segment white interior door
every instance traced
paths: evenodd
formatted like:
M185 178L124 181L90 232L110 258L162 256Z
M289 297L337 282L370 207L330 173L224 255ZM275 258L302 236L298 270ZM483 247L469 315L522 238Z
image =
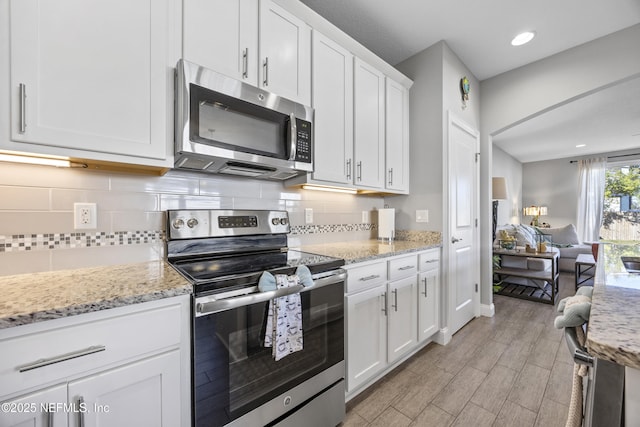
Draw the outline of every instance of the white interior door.
M448 301L450 334L453 334L473 318L479 314L478 229L477 225L478 199L478 172L479 132L449 114L448 136L448 166L449 232L448 241L443 242L448 246Z

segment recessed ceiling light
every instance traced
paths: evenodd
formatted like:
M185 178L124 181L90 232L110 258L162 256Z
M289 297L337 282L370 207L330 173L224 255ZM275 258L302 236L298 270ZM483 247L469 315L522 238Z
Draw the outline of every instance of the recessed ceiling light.
M523 45L531 41L535 36L535 32L531 31L527 31L519 34L512 39L511 44L514 46L518 46Z
M586 144L580 144L576 145L576 148L581 148L586 146Z

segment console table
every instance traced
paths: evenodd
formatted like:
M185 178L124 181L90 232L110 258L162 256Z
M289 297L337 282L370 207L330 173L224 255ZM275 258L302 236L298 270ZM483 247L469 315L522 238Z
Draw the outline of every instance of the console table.
M559 260L559 251L555 248L551 248L546 252L536 252L534 253L526 252L524 248L518 248L510 250L498 248L493 248L493 254L501 257L506 255L518 257L547 259L551 261L551 268L547 270L531 270L523 268L498 268L493 270L494 278L505 283L498 294L550 304L555 304L558 288L559 270L558 266ZM516 277L530 279L539 283L534 282L530 285L524 285L511 283L507 282L509 277Z

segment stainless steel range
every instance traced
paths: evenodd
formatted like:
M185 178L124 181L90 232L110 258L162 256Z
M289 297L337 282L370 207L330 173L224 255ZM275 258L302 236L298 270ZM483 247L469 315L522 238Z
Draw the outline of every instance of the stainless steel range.
M344 387L344 285L346 276L344 260L287 249L287 235L290 229L287 211L245 210L172 210L167 212L167 256L169 263L194 284L192 345L193 425L198 426L335 426L343 420L345 412ZM277 319L278 326L273 326L269 318L274 303L299 294L299 304L292 312L301 322L302 337L299 349L277 360L265 337L271 333L269 327L279 328L281 318ZM291 286L261 292L258 285L265 270L280 280L290 279ZM296 280L299 265L308 267L312 279L303 283Z

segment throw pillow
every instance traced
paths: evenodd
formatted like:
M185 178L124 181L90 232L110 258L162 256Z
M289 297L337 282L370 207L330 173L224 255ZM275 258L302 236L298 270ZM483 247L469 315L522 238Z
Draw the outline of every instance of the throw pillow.
M543 229L544 234L551 234L554 243L562 244L575 245L580 244L574 224L570 224L564 227Z

